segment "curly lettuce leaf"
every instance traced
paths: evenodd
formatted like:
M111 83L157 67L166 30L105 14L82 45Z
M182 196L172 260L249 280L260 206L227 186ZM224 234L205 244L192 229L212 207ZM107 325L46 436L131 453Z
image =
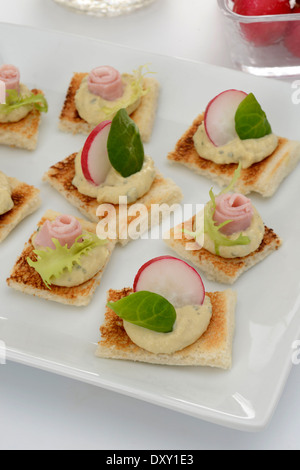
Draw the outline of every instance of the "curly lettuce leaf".
M204 231L210 238L214 242L216 255L220 255L220 246L248 245L250 241L249 237L245 236L241 233L237 238L233 240L224 235L220 231L223 227L229 224L233 220L228 220L219 225L217 225L213 217L216 209L216 197L229 192L233 190L237 182L240 177L241 171L241 163L239 163L238 167L235 172L231 183L216 196L211 188L209 193L210 197L210 200L204 209ZM195 232L190 232L183 230L186 233L196 239L203 231Z
M117 105L113 107L106 106L102 107L101 106L101 110L106 116L110 116L114 114L121 108L127 108L134 103L140 98L146 95L149 91L149 89L144 89L143 84L145 75L149 73L154 73L149 71L147 65L141 65L138 69L133 71L133 76L134 78L130 84L131 90L130 99L125 100L125 99L120 98Z
M218 226L213 218L216 208L216 197L211 188L209 193L211 201L206 205L204 212L204 223L205 231L214 242L215 246L215 251L217 255L220 255L220 246L248 245L250 241L249 237L245 236L240 233L239 237L233 240L222 234L220 231L223 227L229 224L233 220L228 220L219 225ZM234 176L231 182L226 188L221 191L217 197L223 194L225 194L233 190L237 182L240 177L241 171L241 163L239 163L238 168L234 171Z
M240 161L236 170L235 170L233 178L230 184L220 192L218 196L225 194L234 190L235 187L237 182L239 179L240 178L242 165Z
M33 252L37 257L37 261L33 261L29 258L27 258L28 264L36 270L41 277L44 283L49 290L51 290L51 279L58 279L67 269L71 273L75 265L81 266L81 260L83 256L87 254L96 247L105 245L108 241L99 239L96 234L90 233L86 233L84 237L83 241L79 241L83 236L78 237L70 249L67 245L62 246L57 239L53 238L52 240L55 246L55 249L48 248L35 250Z
M233 221L232 220L228 220L217 226L213 218L214 213L216 208L215 202L215 198L211 189L210 194L211 200L205 208L204 215L204 221L205 231L213 241L215 246L215 251L217 255L220 255L220 246L225 246L248 245L250 241L249 237L245 236L241 233L237 239L231 239L224 235L220 232L221 228Z
M15 90L7 90L7 94L6 103L0 105L0 113L8 114L14 110L24 106L29 106L31 105L38 111L47 113L48 109L48 104L46 99L43 94L36 94L32 93L26 97L22 96Z

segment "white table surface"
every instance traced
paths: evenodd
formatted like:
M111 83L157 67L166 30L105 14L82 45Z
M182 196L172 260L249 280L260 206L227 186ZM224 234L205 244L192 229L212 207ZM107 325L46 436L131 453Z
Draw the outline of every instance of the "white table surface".
M233 449L299 449L300 405L299 393L300 385L300 368L293 366L288 382L272 420L267 428L259 433L251 434L220 427L194 418L79 382L39 370L12 363L0 364L0 449L101 449L105 450L130 449L208 450ZM224 39L221 16L218 9L216 0L158 0L148 8L127 16L112 18L99 18L76 14L63 9L50 0L0 0L2 22L27 25L79 34L158 53L230 67L231 63Z

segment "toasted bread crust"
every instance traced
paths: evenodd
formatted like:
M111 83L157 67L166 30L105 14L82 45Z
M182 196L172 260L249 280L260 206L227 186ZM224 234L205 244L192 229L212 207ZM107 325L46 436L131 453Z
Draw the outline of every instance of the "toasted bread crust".
M95 126L91 125L81 118L76 108L75 101L75 95L80 86L82 81L88 74L86 73L74 73L70 83L59 119L59 128L63 131L75 134L79 133L88 134L92 131ZM150 90L146 95L141 98L141 102L137 110L134 111L130 116L139 128L143 142L149 142L153 128L158 101L159 91L159 85L158 81L151 77L151 78L146 77L144 80L144 89Z
M73 123L81 123L85 121L79 115L75 105L75 97L76 93L80 86L82 81L88 74L86 73L75 73L72 78L68 89L62 110L60 116L60 120L69 121Z
M38 134L41 117L41 113L34 108L26 117L21 120L17 122L7 123L0 123L0 144L21 148L28 150L34 150L37 145ZM32 92L36 95L43 92L37 89L33 89Z
M52 285L50 290L46 287L39 274L27 262L28 257L35 261L37 256L34 253L34 247L32 241L37 232L34 232L25 246L21 255L17 260L7 281L8 286L27 294L50 300L68 305L79 306L83 306L88 305L98 285L100 284L101 278L106 266L105 266L90 280L81 285L69 288ZM43 225L46 220L53 220L60 214L53 211L48 211L38 223L39 227ZM85 230L96 233L96 225L81 219L78 219ZM110 254L112 253L114 246L113 242L109 242L108 247Z
M39 189L25 183L21 182L14 178L9 178L12 190L12 194L11 196L15 206L8 212L0 216L0 242L2 242L17 225L25 218L38 209L41 203Z
M262 260L268 255L277 250L282 245L282 241L272 229L265 226L265 230L264 237L259 247L255 251L244 257L230 259L221 257L211 253L204 248L198 248L194 250L187 250L187 244L191 243L191 238L182 232L184 227L187 230L192 230L195 218L194 216L191 220L172 229L164 235L164 241L169 246L178 254L191 262L198 268L204 272L209 279L228 284L234 283L240 275Z
M248 168L241 170L241 175L236 185L236 189L243 194L247 194L253 191L257 192L266 197L273 195L281 182L294 168L300 159L300 144L292 142L285 138L279 137L278 145L273 154L261 161L252 165ZM168 154L168 160L183 164L199 174L207 177L211 179L222 186L229 184L233 177L234 173L238 166L237 164L217 164L200 156L195 148L193 137L204 118L204 113L196 118L191 126L178 141L174 150Z
M234 332L234 313L236 301L236 294L230 290L222 292L207 293L211 301L213 309L213 315L209 326L206 332L193 344L183 349L172 354L157 354L149 353L133 343L127 334L123 326L123 320L119 317L107 306L105 315L105 322L100 328L101 336L96 355L102 357L171 365L202 365L214 367L220 367L226 369L231 367L232 355L232 344ZM120 291L110 290L107 297L108 302L115 302L129 295L133 292L131 288L126 288Z
M77 153L74 153L68 157L64 160L59 162L51 167L47 173L45 174L44 179L51 183L55 188L60 188L64 195L69 199L75 198L79 200L81 205L85 207L92 208L94 213L95 214L97 209L99 205L96 199L85 195L80 193L76 187L72 183L75 176L75 161ZM95 223L98 220L95 215Z

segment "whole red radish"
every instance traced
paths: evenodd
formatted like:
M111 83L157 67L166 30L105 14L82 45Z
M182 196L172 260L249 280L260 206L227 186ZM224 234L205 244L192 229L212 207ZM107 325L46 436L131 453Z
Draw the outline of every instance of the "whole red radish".
M266 22L260 23L242 23L241 26L244 36L248 41L256 46L266 46L274 44L280 40L284 35L287 25L285 21L275 21L270 23ZM291 14L291 8L289 0L235 0L233 11L239 15L250 16L275 15Z
M290 53L296 57L300 57L300 18L299 16L299 20L295 22L290 22L287 28L284 42L285 46L289 51ZM300 13L300 6L296 6L292 13Z

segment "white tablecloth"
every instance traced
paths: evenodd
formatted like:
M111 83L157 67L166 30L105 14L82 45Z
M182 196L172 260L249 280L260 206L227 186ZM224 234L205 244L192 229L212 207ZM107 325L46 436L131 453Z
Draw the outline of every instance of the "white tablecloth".
M257 434L250 434L224 428L95 387L17 364L0 365L0 449L172 449L176 450L213 449L299 449L300 403L299 399L300 381L300 369L294 366L277 409L268 428ZM231 67L230 57L225 44L222 23L216 0L159 0L146 9L128 16L113 18L98 18L75 14L63 9L50 0L1 0L1 21L11 23L22 24L80 34L153 52Z

